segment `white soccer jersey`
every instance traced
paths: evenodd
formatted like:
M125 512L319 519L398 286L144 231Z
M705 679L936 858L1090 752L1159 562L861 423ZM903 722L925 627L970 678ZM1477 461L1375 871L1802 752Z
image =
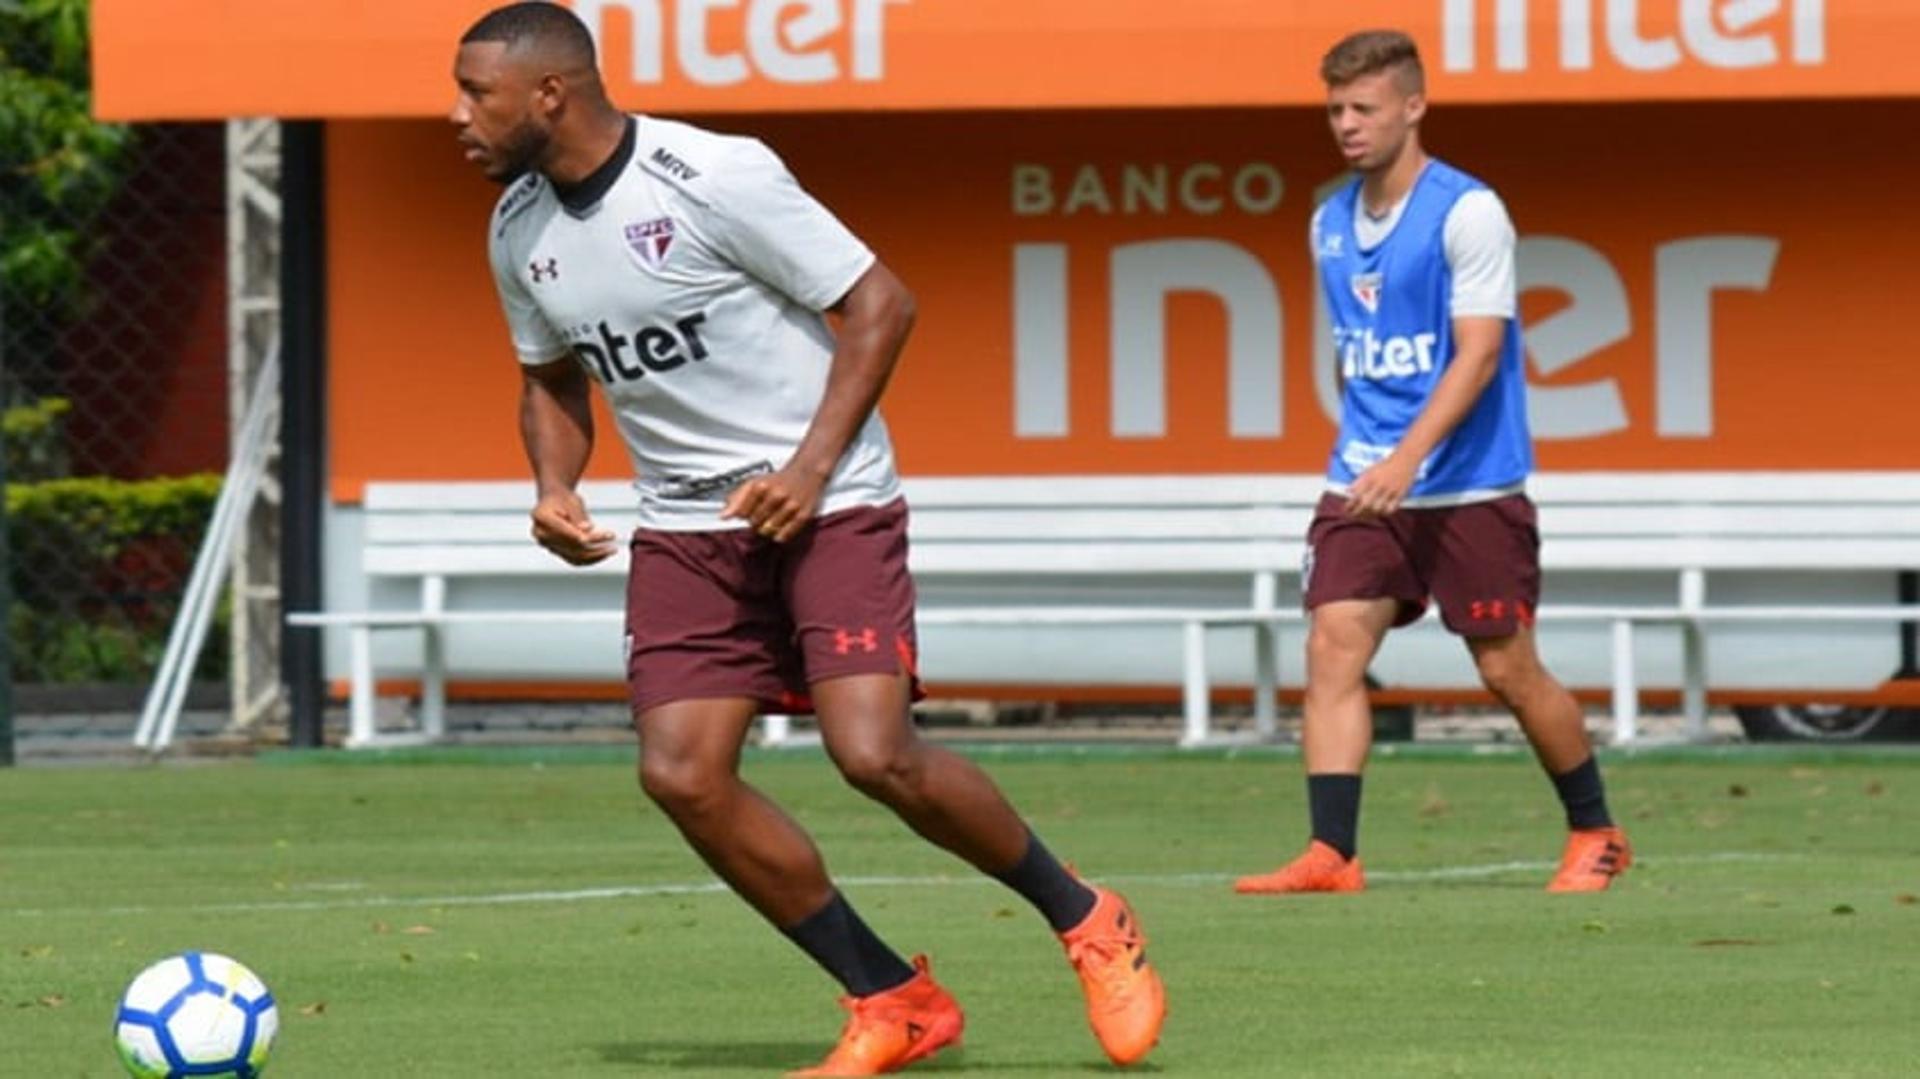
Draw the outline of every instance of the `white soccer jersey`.
M820 312L839 301L876 261L871 251L797 183L777 156L758 140L712 133L683 123L635 116L620 154L631 153L595 204L571 209L545 178L532 173L511 185L497 204L490 230L490 257L501 300L521 363L541 364L572 354L605 392L636 471L642 524L675 531L746 527L717 516L728 493L742 478L783 467L807 432L823 396L835 341ZM901 493L889 438L877 411L850 444L824 491L820 512L890 502Z

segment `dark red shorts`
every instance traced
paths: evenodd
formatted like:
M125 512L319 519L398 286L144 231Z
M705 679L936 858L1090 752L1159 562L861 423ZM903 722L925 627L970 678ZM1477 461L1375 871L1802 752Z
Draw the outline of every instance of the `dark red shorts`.
M1430 596L1439 604L1445 626L1465 637L1504 637L1532 624L1540 593L1539 540L1535 507L1523 494L1455 507L1403 509L1385 518L1358 519L1346 515L1346 496L1329 493L1321 499L1309 529L1303 578L1306 609L1341 600L1391 598L1401 602L1395 626L1408 624L1422 617Z
M846 675L916 673L915 591L907 565L907 508L903 499L884 506L854 508L822 516L789 543L777 544L748 529L691 532L638 529L632 539L627 605L627 672L630 696L636 714L675 699L752 698L770 712L810 712L809 684ZM916 676L913 697L923 696Z

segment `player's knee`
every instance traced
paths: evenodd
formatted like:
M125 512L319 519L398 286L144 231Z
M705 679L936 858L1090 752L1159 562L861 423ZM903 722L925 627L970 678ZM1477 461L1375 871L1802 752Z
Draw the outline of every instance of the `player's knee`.
M887 803L908 795L917 789L921 772L916 755L909 747L886 742L873 742L845 748L835 756L839 769L848 784L870 797Z
M1486 650L1475 656L1477 669L1484 686L1502 701L1510 704L1527 696L1542 671L1537 664L1526 657L1503 650Z
M721 795L724 777L712 775L710 770L689 761L665 756L643 755L639 770L639 780L644 793L657 805L671 816L678 818L697 815L710 809Z
M1345 680L1360 681L1372 649L1372 642L1365 634L1345 627L1322 624L1316 621L1309 633L1306 651L1310 668L1316 679L1328 682Z

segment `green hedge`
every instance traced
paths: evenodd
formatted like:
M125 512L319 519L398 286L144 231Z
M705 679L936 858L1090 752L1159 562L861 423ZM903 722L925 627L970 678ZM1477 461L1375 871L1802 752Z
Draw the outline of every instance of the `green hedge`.
M4 440L6 480L13 483L34 482L64 477L71 473L64 428L65 417L71 410L70 401L59 397L49 397L0 411L0 437Z
M14 676L21 682L137 682L152 677L219 490L221 477L207 474L137 481L90 477L7 484L5 495L14 603L8 618ZM224 678L227 660L223 634L217 625L196 675L208 678Z

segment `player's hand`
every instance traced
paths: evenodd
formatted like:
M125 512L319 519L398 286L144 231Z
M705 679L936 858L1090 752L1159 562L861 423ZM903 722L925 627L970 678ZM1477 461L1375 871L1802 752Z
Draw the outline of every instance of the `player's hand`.
M720 515L722 519L742 519L755 532L775 542L787 542L809 524L817 511L825 478L785 468L776 472L751 479L741 484L731 492Z
M1401 460L1398 455L1391 454L1359 475L1348 491L1347 511L1350 516L1363 518L1387 516L1400 508L1413 484L1416 470L1414 462Z
M583 501L576 492L567 491L543 496L532 512L532 536L541 546L568 563L578 566L595 564L613 555L619 549L615 532L595 525L588 514Z

